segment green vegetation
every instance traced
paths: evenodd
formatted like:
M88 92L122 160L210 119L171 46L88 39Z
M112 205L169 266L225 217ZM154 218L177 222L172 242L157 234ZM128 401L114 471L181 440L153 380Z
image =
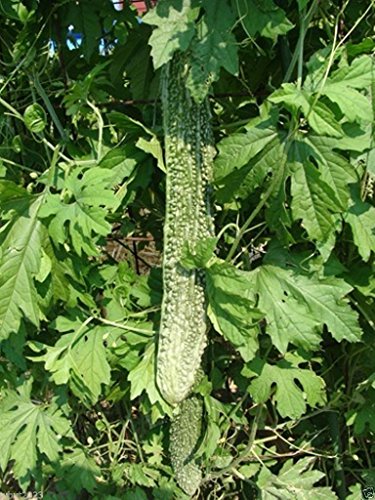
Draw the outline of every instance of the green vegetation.
M374 0L333 2L310 0L160 0L140 21L131 6L116 12L110 0L0 0L0 493L39 492L46 500L88 498L96 500L240 499L361 498L361 489L375 487L375 272L375 63Z

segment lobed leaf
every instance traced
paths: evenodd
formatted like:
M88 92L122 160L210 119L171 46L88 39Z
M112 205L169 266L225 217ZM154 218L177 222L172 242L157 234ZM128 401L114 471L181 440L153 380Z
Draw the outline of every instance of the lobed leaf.
M325 384L322 378L316 375L311 369L301 368L297 365L305 361L301 358L297 358L289 353L284 360L280 361L275 365L271 365L258 358L245 367L242 373L246 375L256 374L249 386L248 390L254 400L258 403L264 403L271 397L274 401L278 411L283 418L288 417L294 419L300 418L306 411L306 403L313 407L319 404L324 404L325 400Z

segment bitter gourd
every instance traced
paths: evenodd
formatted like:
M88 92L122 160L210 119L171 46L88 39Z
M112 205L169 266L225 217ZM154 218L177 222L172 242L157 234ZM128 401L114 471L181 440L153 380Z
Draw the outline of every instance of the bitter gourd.
M200 485L202 477L201 470L194 460L194 455L201 433L202 411L202 402L198 397L192 396L183 401L178 408L178 413L172 420L170 434L170 445L169 449L177 483L188 495L192 496Z
M209 190L214 152L210 122L210 113L208 99L201 103L195 102L185 84L189 67L188 55L179 53L163 68L162 81L162 100L167 174L166 183L166 216L164 229L163 284L163 296L157 360L157 384L164 398L171 404L178 404L188 396L196 380L206 342L206 303L204 290L203 275L198 269L188 270L181 265L181 260L184 244L189 243L190 248L203 239L213 236L213 224L210 211Z

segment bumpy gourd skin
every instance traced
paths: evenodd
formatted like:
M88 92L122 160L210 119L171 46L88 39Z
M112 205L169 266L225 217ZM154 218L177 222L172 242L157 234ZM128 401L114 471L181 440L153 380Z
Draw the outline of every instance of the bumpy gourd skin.
M182 402L179 406L179 412L172 421L170 435L170 445L169 449L173 468L175 472L177 483L188 495L192 496L196 491L201 483L202 475L201 471L194 460L194 456L201 433L202 409L202 402L198 397L192 396Z
M157 384L164 398L171 404L176 404L184 400L189 394L195 382L201 359L206 343L206 306L203 277L199 270L185 270L180 263L184 244L188 241L190 248L194 248L194 243L213 235L213 225L210 213L209 192L214 151L212 144L209 107L207 100L200 104L195 103L185 85L188 66L188 57L178 53L164 68L162 79L162 97L167 174L166 185L166 217L164 229L163 294L162 312L157 361Z

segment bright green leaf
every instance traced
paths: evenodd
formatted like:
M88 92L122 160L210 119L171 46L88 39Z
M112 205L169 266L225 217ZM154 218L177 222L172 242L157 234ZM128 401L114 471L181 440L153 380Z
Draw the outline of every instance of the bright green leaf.
M234 170L239 169L245 165L260 152L264 149L266 145L276 138L277 131L273 124L266 121L259 122L255 121L252 127L250 123L245 133L236 133L222 139L217 146L218 150L218 154L215 160L214 173L216 183L224 178Z
M157 161L157 166L166 174L166 168L164 164L163 151L161 145L159 141L154 134L151 139L147 140L143 138L139 138L136 144L137 147L147 153L150 153Z
M340 203L336 198L333 190L322 178L320 171L309 161L305 161L303 164L299 163L293 167L291 191L292 195L292 211L294 220L301 219L302 223L310 237L318 243L324 244L335 229L336 214L340 213Z
M233 266L224 263L212 265L206 272L207 290L209 304L208 315L216 330L224 336L241 354L245 361L247 361L253 358L258 348L257 333L257 322L260 320L261 316L255 305L255 298L251 283L246 273L237 269Z
M114 186L122 182L126 178L131 177L136 167L142 156L134 147L125 146L123 147L118 147L110 150L101 160L99 164L100 168L108 169L112 172L112 176L105 179L109 186Z
M38 212L44 196L33 199L24 191L22 197L16 194L8 200L13 203L13 208L18 211L10 223L5 229L1 246L0 271L0 339L6 339L10 334L18 331L22 318L26 318L35 325L39 325L39 315L38 298L33 279L40 270L41 254L41 239L45 229L38 220ZM0 200L3 194L0 189Z
M314 159L318 164L321 175L321 179L334 191L337 202L340 209L345 210L348 206L350 195L349 185L358 181L358 176L352 164L342 155L335 151L338 141L334 138L309 134L305 139L305 143L309 149L300 155L300 161L302 164L310 158Z
M182 255L181 262L182 266L188 269L195 269L204 268L208 265L214 254L215 249L217 244L217 238L211 237L213 238L206 238L197 242L193 247L190 242L186 242L182 250Z
M323 379L317 376L311 369L299 368L299 364L305 360L290 355L275 365L270 365L259 359L257 359L248 365L251 371L256 374L256 378L253 379L248 389L253 399L258 403L264 403L271 397L275 401L277 409L281 416L296 419L300 418L306 411L306 403L313 407L319 404L324 404L325 400L325 385ZM244 375L248 373L248 367L243 370ZM299 385L294 382L298 379Z
M144 390L149 398L151 405L159 404L164 412L169 412L169 407L162 398L156 385L155 374L155 346L152 342L146 349L139 363L129 372L128 379L131 385L130 398L132 400L141 395Z
M263 265L248 274L251 290L259 296L258 308L264 313L267 323L266 331L271 336L273 344L284 354L290 342L299 347L309 350L316 348L320 344L323 325L327 326L333 337L338 341L346 340L352 342L359 341L362 333L358 323L357 314L349 305L345 296L351 291L351 287L342 280L332 277L320 280L315 276L310 276L294 273L293 271L270 265Z
M371 252L375 252L375 208L368 203L361 200L359 196L356 196L353 201L354 202L344 216L345 221L349 224L352 230L354 242L357 247L360 254L364 261L368 261L370 257Z
M368 88L373 81L374 75L374 68L373 57L369 55L363 55L354 59L350 66L343 66L333 73L329 81L333 83L343 83L348 86L357 89L361 89Z
M59 194L49 194L46 198L45 202L40 211L40 216L44 218L52 217L49 226L49 233L55 244L64 244L67 240L67 230L68 228L73 248L79 256L84 252L89 255L96 255L98 251L95 245L98 235L105 236L111 231L111 224L105 219L109 211L117 208L119 201L110 187L111 183L120 174L112 172L109 168L92 167L82 174L82 169L77 168L68 175L65 181L65 187L70 194L69 198L65 195L63 201ZM128 169L128 165L120 159L116 166L122 171L120 175L125 175L123 168Z
M273 474L265 465L261 470L257 484L260 490L260 500L332 500L337 498L334 492L329 487L321 486L313 486L326 476L323 471L311 470L315 460L313 456L299 459L295 464L292 460L287 460L277 475Z
M156 26L154 29L149 41L152 48L151 53L153 60L155 69L156 69L167 63L172 57L173 53L178 50L185 51L188 47L194 35L195 31L194 22L199 12L199 9L191 9L191 0L170 0L172 1L160 0L156 7L147 13L143 18L144 23Z
M70 423L62 413L55 399L49 405L37 403L32 400L30 395L31 385L31 379L15 391L9 391L0 403L0 445L2 452L0 456L0 467L4 472L10 459L15 461L13 469L16 477L22 478L35 468L40 453L45 454L51 462L59 460L59 454L62 450L61 437L72 437Z
M102 384L108 385L110 381L110 368L106 356L106 350L104 346L106 331L104 327L94 327L82 325L78 322L73 322L68 328L76 328L72 332L62 335L54 346L37 343L30 343L30 347L37 352L47 351L45 353L31 358L35 362L41 361L45 363L45 369L51 373L52 378L56 384L64 384L68 383L75 394L84 401L88 400L92 404L96 403L101 393Z
M328 97L331 101L336 103L340 108L346 119L350 121L361 120L368 121L372 121L372 112L370 100L355 89L351 88L344 82L337 82L339 83L326 84L323 89L322 93Z
M235 170L226 177L219 180L217 184L218 188L216 195L217 200L222 203L230 201L237 198L242 199L247 199L253 193L256 188L260 186L268 174L272 172L275 173L282 166L286 159L285 150L285 146L280 135L275 135L259 152L243 167Z

